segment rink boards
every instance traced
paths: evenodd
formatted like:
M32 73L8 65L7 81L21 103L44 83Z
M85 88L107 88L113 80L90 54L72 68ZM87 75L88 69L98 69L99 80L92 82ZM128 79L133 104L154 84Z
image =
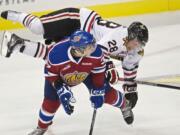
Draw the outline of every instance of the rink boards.
M77 3L77 2L71 0L67 1L63 0L63 1L54 0L53 4L50 0L48 0L45 2L42 0L35 1L34 2L24 3L26 4L20 3L19 4L13 3L9 3L9 5L3 1L2 2L0 6L1 7L0 12L9 9L14 10L21 9L18 11L28 12L32 13L38 16L45 14L54 10L66 7L72 7L72 5L75 7L87 7L96 11L103 17L106 18L135 15L138 14L155 13L168 11L179 10L180 8L180 1L178 0L111 0L97 1L99 0L90 1L86 0L81 3ZM0 19L0 30L23 28L20 24L14 23ZM28 8L31 7L33 8Z

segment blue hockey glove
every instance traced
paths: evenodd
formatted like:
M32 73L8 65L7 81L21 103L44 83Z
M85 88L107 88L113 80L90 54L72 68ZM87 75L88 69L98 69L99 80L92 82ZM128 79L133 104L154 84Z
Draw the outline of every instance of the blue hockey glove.
M90 100L91 100L92 107L94 107L96 109L102 107L102 106L104 102L104 98L105 92L104 87L101 89L93 89L91 92Z
M62 86L57 89L57 93L59 97L61 103L65 111L68 115L71 115L72 114L74 110L74 106L73 106L69 103L75 103L76 101L74 97L73 98L73 93L71 92L70 87L69 88L66 84L62 84Z

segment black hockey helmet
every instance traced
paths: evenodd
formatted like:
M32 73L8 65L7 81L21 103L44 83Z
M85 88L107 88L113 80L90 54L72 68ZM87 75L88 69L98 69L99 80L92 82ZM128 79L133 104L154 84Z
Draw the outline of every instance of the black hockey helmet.
M128 28L128 40L131 40L137 38L137 40L141 42L144 47L147 42L148 42L149 34L148 30L146 26L140 22L133 22Z

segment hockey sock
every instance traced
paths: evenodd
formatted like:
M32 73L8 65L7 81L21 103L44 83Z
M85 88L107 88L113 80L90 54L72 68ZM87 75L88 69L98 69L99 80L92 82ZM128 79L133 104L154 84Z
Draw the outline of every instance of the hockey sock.
M36 34L44 34L44 29L42 24L39 18L38 17L31 14L19 12L13 11L6 11L8 12L7 15L7 19L9 20L18 22L22 24L26 27L31 31Z
M20 52L29 56L35 57L36 58L40 58L44 60L45 60L47 56L48 50L47 46L46 46L43 44L39 42L25 41L24 44L24 46L20 48Z
M52 123L52 121L54 117L55 113L57 110L60 104L59 105L59 100L52 100L44 99L42 106L40 110L39 115L38 127L43 129L47 129L49 125L53 124Z
M115 107L119 108L123 105L123 101L124 97L123 93L119 92L121 91L115 90L114 88L110 88L112 89L106 93L105 96L105 103L109 104Z

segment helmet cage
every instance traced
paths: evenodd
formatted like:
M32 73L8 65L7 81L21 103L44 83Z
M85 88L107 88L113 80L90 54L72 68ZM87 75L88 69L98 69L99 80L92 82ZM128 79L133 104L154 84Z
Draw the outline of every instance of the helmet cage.
M146 42L142 41L138 36L138 35L134 33L130 33L129 35L128 33L128 41L132 40L137 39L137 40L141 46L145 46Z

